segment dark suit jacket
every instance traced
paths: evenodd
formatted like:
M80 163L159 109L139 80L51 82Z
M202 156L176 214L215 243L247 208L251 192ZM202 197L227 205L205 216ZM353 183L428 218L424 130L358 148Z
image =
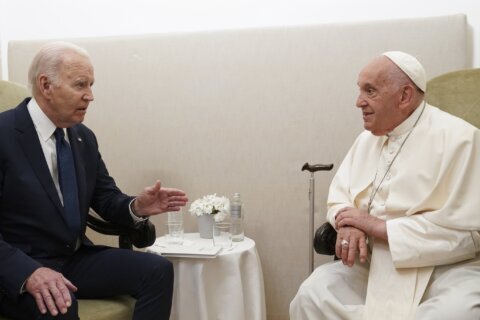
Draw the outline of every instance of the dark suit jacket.
M0 293L16 296L27 277L39 266L55 266L55 262L64 260L73 254L76 240L79 236L84 246L92 243L85 237L86 217L90 206L106 220L113 221L123 225L132 225L133 221L129 213L128 204L132 198L122 193L109 175L98 149L96 138L92 131L82 124L75 125L67 130L75 159L81 217L81 235L72 234L68 228L62 206L44 156L40 142L27 108L28 98L15 108L0 114Z

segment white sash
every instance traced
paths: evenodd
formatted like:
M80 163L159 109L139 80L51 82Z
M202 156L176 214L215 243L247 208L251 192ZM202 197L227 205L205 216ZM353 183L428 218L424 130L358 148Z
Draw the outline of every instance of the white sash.
M413 319L415 314L416 309L422 297L434 268L435 267L413 268L395 268L392 261L388 243L382 240L376 239L373 246L369 276L367 290L366 304L364 310L362 319L367 320L404 320Z

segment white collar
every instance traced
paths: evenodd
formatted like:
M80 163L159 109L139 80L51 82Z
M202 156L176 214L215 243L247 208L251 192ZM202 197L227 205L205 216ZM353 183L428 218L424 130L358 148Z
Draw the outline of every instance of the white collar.
M34 125L39 135L40 139L46 141L50 139L56 129L55 125L47 116L39 106L35 99L32 97L27 106L30 115L32 119Z
M409 117L396 127L390 132L386 134L389 137L397 137L402 135L406 133L412 129L417 121L424 107L424 105L423 100L420 104Z

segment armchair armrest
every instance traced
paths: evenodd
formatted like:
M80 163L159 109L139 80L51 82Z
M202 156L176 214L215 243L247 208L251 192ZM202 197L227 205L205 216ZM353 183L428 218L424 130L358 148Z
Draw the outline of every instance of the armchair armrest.
M132 249L133 247L142 248L152 245L156 238L156 232L155 227L148 219L131 228L114 224L101 219L94 211L90 211L87 217L87 225L93 230L102 234L119 236L119 248Z
M330 223L326 222L317 229L314 236L314 247L315 251L319 254L326 255L335 255L335 245L336 241L337 233Z

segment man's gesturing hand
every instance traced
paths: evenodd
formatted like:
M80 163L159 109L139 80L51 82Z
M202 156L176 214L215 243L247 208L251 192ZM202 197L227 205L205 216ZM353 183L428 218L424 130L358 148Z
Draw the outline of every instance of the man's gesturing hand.
M40 311L43 314L47 313L47 308L51 315L56 316L60 310L61 314L65 314L72 303L70 292L71 289L74 293L77 289L70 281L63 277L63 275L49 268L42 267L35 270L27 280L25 290L33 296Z
M185 206L188 200L185 194L182 190L171 188L162 188L160 181L157 181L153 186L146 187L143 192L138 195L133 204L135 214L139 216L146 216L153 215L169 211L179 211L181 207Z

